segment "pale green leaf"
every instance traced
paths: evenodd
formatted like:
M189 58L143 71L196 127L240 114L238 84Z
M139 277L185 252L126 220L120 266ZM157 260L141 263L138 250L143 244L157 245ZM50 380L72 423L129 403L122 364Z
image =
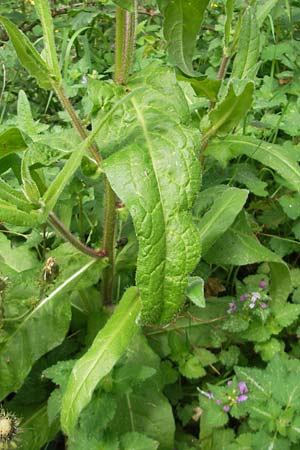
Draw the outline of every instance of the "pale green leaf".
M1 211L0 215L1 221L2 221L8 224L13 225L25 227L32 227L36 226L40 223L40 219L38 213L34 211L28 212L23 211L19 209L14 205L4 200L0 200L0 211Z
M201 308L205 307L204 285L204 280L200 277L196 276L198 277L190 277L188 283L188 285L186 289L186 294L189 299L196 305Z
M42 88L47 89L51 89L51 82L53 75L44 61L26 36L11 22L6 18L0 15L0 22L4 25L9 36L11 40L16 52L21 63L27 70L29 74L36 78L38 83Z
M260 162L276 171L280 176L286 180L293 190L300 192L300 170L299 166L291 156L288 150L281 146L261 141L255 138L244 136L229 136L223 140L210 142L206 151L205 154L210 155L224 163L241 155L245 155Z
M195 49L196 40L202 23L205 10L210 0L192 0L188 1L182 0L169 0L168 4L163 8L164 20L164 35L167 42L169 56L171 63L178 67L185 75L194 76L195 74L192 63Z
M201 218L197 222L197 224L200 234L202 246L202 253L205 254L210 248L225 232L232 224L246 202L248 195L248 191L246 190L235 188L227 188L221 195L216 198L214 203L210 210ZM205 190L199 195L201 196L205 196Z
M278 0L258 0L257 3L257 21L259 26L261 26L273 8L278 2Z
M32 207L28 202L25 197L23 193L19 190L14 189L7 183L0 178L0 199L5 201L6 202L10 203L11 206L15 206L20 209L24 211L29 212L32 208Z
M162 323L170 321L178 312L184 300L184 293L189 273L193 270L200 256L199 234L193 223L190 211L200 184L200 169L196 154L199 146L198 133L189 123L189 111L183 95L172 72L164 68L149 68L133 78L128 87L143 86L143 89L134 95L124 110L117 113L99 136L103 147L116 152L104 161L104 169L114 190L126 205L131 213L139 243L139 249L136 280L141 293L142 309L142 321L146 323Z
M120 7L129 11L132 12L134 11L134 0L113 0L113 3Z
M54 35L53 30L53 24L48 0L35 0L34 5L41 22L43 31L43 36L45 51L46 60L49 68L54 75L55 81L61 83L61 75L57 55L55 45Z
M140 307L139 294L137 289L133 287L127 290L123 296L117 308L107 323L100 331L96 337L92 345L85 355L78 360L74 367L62 402L61 423L66 434L70 435L74 429L78 418L84 407L90 402L93 392L102 378L109 373L119 359L126 350L133 336L138 328L136 322Z
M121 448L122 450L126 450L130 448L130 450L154 450L158 449L159 445L159 442L149 438L143 434L136 432L128 432L121 437L121 443L122 447Z
M24 154L21 165L21 169L22 189L24 193L24 194L29 202L34 204L38 204L40 199L40 194L37 186L31 175L31 174L28 162L29 162L29 156L28 149Z
M224 99L209 113L208 118L210 122L210 126L208 130L205 130L205 133L202 139L205 141L212 136L216 134L221 135L227 135L233 128L237 126L244 117L252 104L254 85L252 82L247 83L242 92L238 95L236 95L233 84L231 83L228 91Z
M11 242L7 237L2 234L0 236L0 266L1 270L5 275L7 267L15 272L20 272L36 267L38 263L35 252L22 245L14 248L12 247Z
M4 398L11 392L18 390L21 386L36 360L62 342L68 330L71 317L71 312L70 297L66 293L91 266L96 263L96 260L91 260L74 273L53 291L38 303L36 307L23 318L21 318L15 329L5 342L0 351L0 376L1 380L0 391L0 399Z
M260 34L256 16L255 8L250 6L246 11L243 17L239 38L238 49L234 61L231 76L231 78L248 79L253 79L256 74L258 63L260 40Z
M226 18L224 32L224 43L225 53L228 57L229 56L227 53L230 40L231 26L232 19L233 15L234 7L235 0L226 0L225 8Z
M5 131L0 134L0 159L12 153L26 149L27 147L22 135L18 128L9 128L9 129Z
M27 97L25 92L22 90L20 90L18 96L17 113L18 111L18 124L20 129L30 136L35 135L36 133L36 126L32 116L30 105L30 104Z

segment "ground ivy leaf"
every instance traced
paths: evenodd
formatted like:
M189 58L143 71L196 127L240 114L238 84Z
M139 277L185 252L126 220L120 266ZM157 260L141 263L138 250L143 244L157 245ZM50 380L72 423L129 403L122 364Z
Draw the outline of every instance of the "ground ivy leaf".
M189 273L193 270L200 256L199 234L193 223L190 211L200 184L200 171L196 153L199 143L197 131L190 126L188 108L181 90L177 84L174 73L166 68L150 67L132 79L129 88L144 85L144 89L131 97L131 102L126 105L120 120L120 111L111 119L110 128L119 129L118 142L115 149L121 148L104 161L104 168L112 187L129 209L133 219L139 243L136 281L141 293L142 309L142 323L162 323L170 321L176 314L184 301L184 293Z

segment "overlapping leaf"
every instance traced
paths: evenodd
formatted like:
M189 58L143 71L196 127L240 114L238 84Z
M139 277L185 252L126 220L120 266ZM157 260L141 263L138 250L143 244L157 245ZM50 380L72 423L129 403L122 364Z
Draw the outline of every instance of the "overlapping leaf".
M291 155L288 150L281 146L261 141L255 138L244 136L230 136L221 141L214 141L210 143L205 153L212 156L220 161L224 163L241 155L245 155L260 162L276 171L278 174L286 180L292 189L298 192L300 191L300 167Z
M200 185L200 171L196 155L196 151L199 145L198 134L189 124L189 111L183 95L172 72L164 68L154 67L147 70L134 78L129 86L133 93L135 87L144 85L144 89L140 90L116 113L102 130L99 136L102 146L111 152L121 149L104 160L104 169L115 192L125 203L131 212L139 242L139 251L136 277L142 300L142 321L148 323L169 322L176 314L182 304L188 275L194 268L200 256L200 249L198 232L192 221L190 210Z

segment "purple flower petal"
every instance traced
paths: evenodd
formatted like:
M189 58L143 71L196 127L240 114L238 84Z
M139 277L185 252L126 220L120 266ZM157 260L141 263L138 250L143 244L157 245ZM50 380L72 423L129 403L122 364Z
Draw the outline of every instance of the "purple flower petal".
M260 305L262 309L266 309L267 308L267 304L265 303L261 303L261 305Z
M261 297L260 293L256 292L252 292L251 298L250 301L255 303L257 300L261 298Z
M230 304L229 302L229 309L227 311L228 314L230 314L236 310L237 308L237 306L235 302L231 302Z
M229 412L230 408L229 405L225 405L223 408L224 413L225 412Z
M209 399L213 399L214 397L213 393L209 392L201 391L201 393Z
M232 381L230 379L227 383L228 386L232 385Z
M238 387L240 392L240 394L244 394L248 392L248 389L246 383L243 381L242 381L238 383Z
M255 308L255 303L250 303L249 306L250 310L251 309Z
M248 400L248 396L243 394L244 395L239 395L237 399L237 403L238 403Z
M216 402L216 404L220 405L222 402L222 400L221 399L217 399Z
M263 289L267 286L267 282L263 280L259 283L259 287Z

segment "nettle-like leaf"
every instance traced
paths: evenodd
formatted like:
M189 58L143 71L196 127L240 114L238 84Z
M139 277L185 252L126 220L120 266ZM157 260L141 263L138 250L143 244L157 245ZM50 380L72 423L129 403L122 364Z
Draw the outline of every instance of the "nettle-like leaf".
M0 376L1 380L0 393L0 398L3 399L11 392L18 390L21 386L36 360L49 351L60 344L67 333L71 317L71 310L70 297L66 294L91 267L97 263L97 261L84 256L80 258L76 257L77 270L73 272L50 293L43 298L32 311L16 320L10 318L9 326L14 325L6 340L0 349ZM18 279L10 275L9 280L13 289L14 283L18 283ZM101 261L97 264L103 264Z
M195 48L196 40L202 23L205 10L210 0L192 0L188 1L182 0L170 0L167 2L161 2L161 8L164 15L164 35L167 42L169 56L171 63L178 67L184 74L191 76L196 76L192 65Z
M200 256L199 234L192 220L190 210L200 186L200 169L196 154L199 145L198 132L190 125L188 107L182 92L172 71L154 66L132 78L128 88L145 87L131 97L129 102L123 105L100 132L99 139L103 146L112 151L120 149L104 160L104 170L114 190L130 210L139 242L139 249L136 279L141 294L142 306L141 320L145 323L164 323L172 320L182 305L188 275L194 268ZM118 133L111 142L107 139L115 134L116 129Z
M255 138L247 136L229 136L222 140L214 140L209 143L208 147L205 151L205 155L210 155L221 162L222 164L226 164L228 161L241 155L245 155L260 162L276 171L287 182L291 189L300 192L300 168L298 164L287 149L281 146L261 141Z

